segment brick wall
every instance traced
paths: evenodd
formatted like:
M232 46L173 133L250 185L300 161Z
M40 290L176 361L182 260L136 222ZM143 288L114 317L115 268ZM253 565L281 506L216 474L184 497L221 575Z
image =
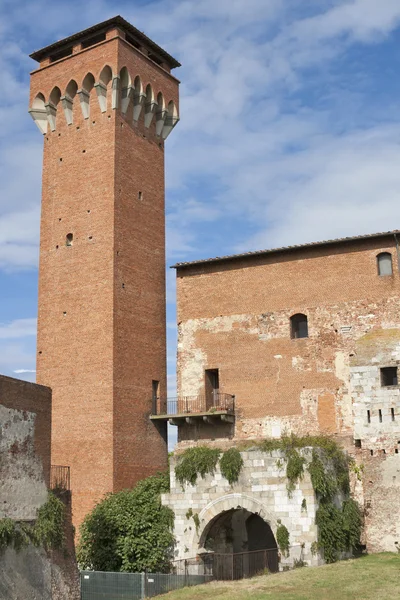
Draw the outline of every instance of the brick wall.
M126 115L112 108L112 84L110 80L106 94L106 111L102 112L94 87L90 93L90 116L85 120L77 93L73 102L73 123L68 125L60 102L57 108L55 132L48 130L44 138L44 157L40 257L37 373L39 382L53 388L53 463L70 465L74 523L78 528L85 515L105 493L131 486L138 480L166 466L166 425L157 428L150 423L152 379L158 380L165 389L165 362L164 143L155 135L155 118L150 129L143 130L143 110L138 124L132 121L132 102ZM178 81L122 39L123 33L115 28L107 33L107 40L62 60L44 66L33 73L31 83L31 106L37 94L41 92L47 101L54 86L58 86L63 97L70 79L76 80L79 90L86 75L91 72L97 83L104 66L109 66L115 78L125 66L133 82L138 74L145 88L149 82L157 95L161 90L167 103L172 99L178 105ZM66 235L73 233L73 246L66 247ZM143 201L137 201L141 190ZM121 107L120 92L117 97Z

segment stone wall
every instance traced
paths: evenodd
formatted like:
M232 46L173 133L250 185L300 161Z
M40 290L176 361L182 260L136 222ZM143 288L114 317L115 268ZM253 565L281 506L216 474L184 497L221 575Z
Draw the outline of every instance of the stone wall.
M285 467L279 468L277 462L284 457L280 451L267 454L258 450L250 450L241 453L244 463L238 482L232 486L223 478L218 465L214 475L198 478L196 485L185 485L183 490L181 485L176 480L174 470L177 458L173 456L170 467L171 491L163 496L163 504L170 506L175 512L175 535L177 540L176 559L193 558L207 546L207 536L216 517L233 510L244 510L252 514L257 514L270 525L275 538L279 519L289 530L291 551L288 558L282 557L281 566L293 564L294 560L303 556L309 565L317 565L321 560L311 554L311 544L317 540L317 528L315 524L316 500L309 474L305 472L303 480L298 483L291 498L288 497ZM198 527L196 527L197 516L193 519L192 513L198 515ZM245 543L241 551L248 549ZM230 550L239 551L238 546Z
M32 522L36 519L38 509L47 501L50 476L51 407L51 389L42 386L6 377L0 375L0 518L10 518L17 522ZM30 545L17 552L11 546L0 553L0 600L79 600L79 582L74 547L73 530L71 520L71 503L70 492L63 494L67 515L65 527L66 547L57 551L47 551Z

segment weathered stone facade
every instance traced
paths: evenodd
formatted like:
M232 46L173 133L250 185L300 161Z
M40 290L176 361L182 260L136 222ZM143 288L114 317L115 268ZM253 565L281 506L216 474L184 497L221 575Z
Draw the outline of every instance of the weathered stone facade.
M9 518L17 522L35 522L38 510L47 500L50 476L51 408L51 390L43 386L6 377L0 375L0 519ZM0 550L0 600L79 600L79 585L71 520L70 496L66 494L63 499L66 505L67 521L65 527L66 548L50 551L30 545L17 552L11 547Z
M317 540L317 528L315 524L315 512L317 507L313 488L308 474L298 483L290 498L288 495L283 456L278 450L269 454L256 449L240 452L244 463L238 482L231 486L222 475L218 465L214 475L198 478L196 485L187 485L183 487L176 481L174 470L177 458L171 460L171 492L163 496L163 503L171 507L175 514L175 534L178 541L176 559L191 558L208 549L207 539L218 516L229 511L238 512L244 510L250 514L258 514L270 527L274 537L269 540L269 548L276 548L276 532L279 521L286 526L290 534L290 553L288 557L281 556L281 567L292 566L295 560L302 558L312 565L319 565L320 559L311 553L311 544ZM222 539L218 545L213 547L213 551L225 553L234 552L244 552L250 549L249 540L244 533L236 540L227 541ZM198 515L194 520L191 513ZM307 449L302 452L307 456ZM281 460L284 466L278 465Z
M207 373L211 372L218 383L218 399L223 394L235 395L234 419L230 423L214 417L207 404L206 412L197 416L188 404L188 414L176 415L172 422L178 424L178 451L199 443L229 444L245 439L278 438L285 432L301 435L322 433L335 436L355 458L362 478L354 487L357 499L366 512L364 539L368 549L394 551L397 545L398 513L388 500L395 492L400 471L400 387L396 378L400 360L400 321L399 266L397 232L387 233L177 265L178 331L178 396L194 398L207 396ZM259 487L251 482L251 475L241 481L240 493L263 503L263 494L270 494L266 469L266 482ZM306 321L306 335L295 336L292 319L295 315ZM181 515L177 527L180 552L187 539L182 530ZM213 487L215 500L227 493L222 482ZM389 261L389 272L380 272L380 256ZM279 503L269 508L271 519L279 510ZM389 369L390 385L385 382L383 369ZM288 523L294 536L299 522ZM281 510L285 510L287 499L283 494Z

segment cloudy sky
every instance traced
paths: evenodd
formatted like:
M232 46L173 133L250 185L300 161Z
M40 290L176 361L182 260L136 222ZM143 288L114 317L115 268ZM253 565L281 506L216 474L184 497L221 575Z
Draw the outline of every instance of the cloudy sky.
M0 99L0 278L1 300L0 331L0 373L34 379L42 138L27 113L29 73L35 65L28 53L119 13L181 61L184 67L174 72L181 80L181 121L167 142L167 189L168 263L243 251L400 228L400 0L111 0L50 0L0 0L0 65L2 76ZM174 367L174 272L168 272L171 381Z

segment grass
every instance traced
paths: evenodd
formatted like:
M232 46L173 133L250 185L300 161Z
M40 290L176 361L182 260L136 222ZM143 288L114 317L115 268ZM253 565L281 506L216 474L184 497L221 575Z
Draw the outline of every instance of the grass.
M261 576L246 580L231 582L217 582L179 590L160 597L166 600L387 600L400 598L400 554L383 553L314 568L306 567L287 572L270 575Z

